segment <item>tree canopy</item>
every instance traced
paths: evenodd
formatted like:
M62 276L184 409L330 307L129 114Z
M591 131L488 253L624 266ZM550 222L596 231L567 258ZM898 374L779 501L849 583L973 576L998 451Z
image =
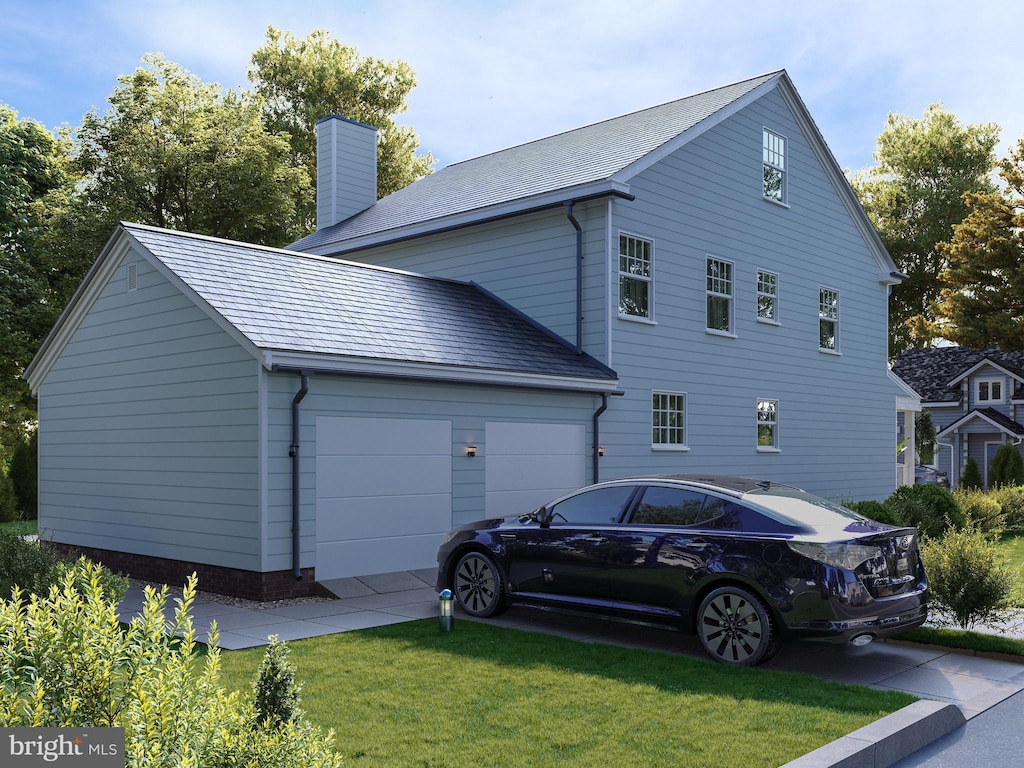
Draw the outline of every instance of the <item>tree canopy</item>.
M851 183L899 270L908 278L893 289L890 299L890 357L896 357L907 348L926 346L935 341L933 307L941 292L941 276L947 265L946 256L937 245L950 239L954 228L969 212L963 195L996 192L991 175L995 165L994 149L999 137L999 127L993 123L965 126L939 103L928 106L921 120L890 113L873 155L878 165L852 175ZM919 317L914 326L918 334L912 333L908 320Z

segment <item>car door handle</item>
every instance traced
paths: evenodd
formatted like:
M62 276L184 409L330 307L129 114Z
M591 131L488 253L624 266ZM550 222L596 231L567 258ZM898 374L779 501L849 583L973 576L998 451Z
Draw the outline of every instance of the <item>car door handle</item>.
M599 534L592 534L584 538L584 540L589 543L606 543L608 539L604 536Z

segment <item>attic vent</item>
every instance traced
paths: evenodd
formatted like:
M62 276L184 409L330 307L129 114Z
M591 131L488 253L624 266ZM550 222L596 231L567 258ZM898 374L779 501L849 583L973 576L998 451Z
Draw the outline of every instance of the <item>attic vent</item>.
M137 264L129 264L127 267L127 289L129 292L137 289Z

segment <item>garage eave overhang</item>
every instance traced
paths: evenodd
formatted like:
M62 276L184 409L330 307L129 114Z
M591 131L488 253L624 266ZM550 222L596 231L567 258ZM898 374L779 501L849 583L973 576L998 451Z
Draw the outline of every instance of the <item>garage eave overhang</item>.
M339 356L326 356L278 351L265 351L262 364L269 370L343 376L362 376L520 388L556 390L596 393L614 393L619 391L617 378L583 377L476 368L415 362Z

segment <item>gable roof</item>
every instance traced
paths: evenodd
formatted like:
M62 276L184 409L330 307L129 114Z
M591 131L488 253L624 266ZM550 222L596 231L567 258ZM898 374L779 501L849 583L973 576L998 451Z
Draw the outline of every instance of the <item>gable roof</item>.
M1000 368L1019 381L1013 396L1015 400L1024 395L1021 384L1024 380L1024 353L1005 353L996 348L977 350L956 346L906 350L894 363L892 370L920 394L923 402L938 402L957 403L961 401L962 391L959 383L965 376L987 364Z
M474 284L133 224L121 224L25 375L36 388L48 364L77 325L75 318L88 309L90 291L98 293L93 274L121 260L126 241L267 366L436 379L607 392L615 388L616 373L590 356L579 354L565 341Z
M998 430L1017 439L1024 438L1024 426L993 408L986 408L982 409L974 409L936 434L937 437L944 437L953 434L969 423L976 420L982 420Z

